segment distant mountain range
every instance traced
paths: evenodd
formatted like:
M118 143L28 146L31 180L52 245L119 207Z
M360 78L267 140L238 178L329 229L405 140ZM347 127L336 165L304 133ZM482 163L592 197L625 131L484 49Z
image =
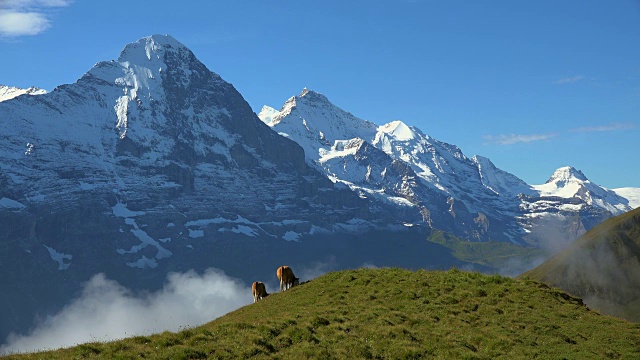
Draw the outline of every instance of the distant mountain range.
M591 229L563 251L536 268L525 273L521 277L527 277L547 283L551 286L558 287L574 295L582 297L587 305L603 313L625 318L632 321L640 321L640 208L607 220Z
M32 87L25 89L14 87L6 86L0 84L0 102L14 98L18 96L26 94L31 95L38 95L45 94L47 90L39 89L41 88Z
M481 157L467 158L458 147L439 141L399 121L380 126L358 118L334 106L323 95L308 90L288 100L280 111L265 107L258 117L233 86L208 69L189 49L170 36L154 35L126 45L117 60L99 62L75 83L59 86L49 93L38 89L0 88L0 225L0 271L3 275L0 296L0 341L11 331L27 331L36 318L46 318L79 295L83 283L98 272L134 291L160 289L168 272L215 267L249 283L285 263L300 269L326 264L326 270L372 265L414 268L447 268L451 266L488 270L455 258L448 248L425 240L435 228L469 241L505 241L516 244L542 246L553 232L553 243L572 240L602 220L637 206L638 189L607 190L591 183L574 168L560 169L545 186L530 186Z
M400 121L394 121L380 126L357 117L333 104L322 94L304 88L300 95L289 98L279 110L265 105L257 116L281 135L297 142L304 149L307 162L316 168L333 182L344 184L364 198L374 199L402 211L406 222L425 224L430 227L450 232L471 241L497 240L537 246L567 244L604 219L638 207L638 188L608 190L589 181L583 173L571 167L559 168L544 185L529 185L514 175L497 168L489 159L478 156L466 157L457 146L439 141Z

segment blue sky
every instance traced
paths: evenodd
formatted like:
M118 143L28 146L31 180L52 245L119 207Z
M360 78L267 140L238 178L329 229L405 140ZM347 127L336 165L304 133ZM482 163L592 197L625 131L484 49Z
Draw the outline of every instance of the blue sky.
M458 145L468 157L477 154L490 158L496 165L532 184L543 184L556 168L569 164L581 170L594 182L609 188L640 186L640 162L637 157L640 140L640 0L440 1L343 1L177 1L0 0L0 84L23 87L36 86L51 90L57 85L74 82L98 61L116 59L124 45L151 34L170 34L190 48L202 62L236 87L257 113L264 104L279 108L286 99L307 87L327 95L332 102L357 116L381 124L398 118L437 139Z

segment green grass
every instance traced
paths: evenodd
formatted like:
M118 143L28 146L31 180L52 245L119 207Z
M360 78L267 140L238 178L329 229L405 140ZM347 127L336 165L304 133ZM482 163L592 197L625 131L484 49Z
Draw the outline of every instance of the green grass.
M283 293L274 293L260 302L246 306L202 326L176 333L167 332L151 336L140 336L110 343L94 343L51 352L10 356L9 359L89 359L94 358L117 359L235 359L258 358L307 359L408 359L425 358L448 359L563 359L640 359L640 325L601 315L586 308L579 299L537 282L459 271L410 271L393 269L362 269L330 273Z
M427 240L442 245L452 250L452 255L457 259L490 267L496 269L503 268L510 261L517 258L519 262L528 263L537 258L546 257L546 254L540 248L526 247L504 242L491 241L483 242L473 242L462 240L453 235L438 230L434 230Z

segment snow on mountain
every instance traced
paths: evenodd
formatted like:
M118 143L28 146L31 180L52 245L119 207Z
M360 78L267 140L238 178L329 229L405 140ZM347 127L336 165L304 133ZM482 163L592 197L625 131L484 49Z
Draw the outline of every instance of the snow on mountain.
M431 226L453 231L473 239L504 238L504 230L515 234L518 230L514 227L495 227L495 232L490 234L485 219L487 214L495 220L517 211L518 199L501 194L483 183L478 163L464 155L458 147L433 139L416 128L396 120L381 126L356 117L334 105L323 95L304 88L301 94L287 100L280 111L276 113L266 106L258 117L279 133L299 143L305 150L307 161L321 170L334 182L343 182L363 196L372 196L393 203L409 204L414 207L415 216ZM497 179L507 173L494 171L492 181L499 183ZM507 184L517 182L511 178L501 182ZM404 167L395 177L389 175ZM362 153L362 149L367 149L367 154Z
M382 126L378 128L379 133L383 133L399 141L409 141L414 139L418 136L412 129L400 120L396 120Z
M327 150L332 146L336 140L347 140L356 138L365 139L371 139L376 131L377 125L358 118L334 105L323 95L305 88L300 95L289 98L278 112L269 107L264 107L258 116L264 122L282 135L293 139L304 149L306 157L313 163L319 159L321 148Z
M0 102L15 98L15 97L26 94L29 95L38 95L45 94L46 90L34 87L30 87L26 89L1 85L0 86Z
M274 221L290 215L306 223L306 232L312 229L312 218L330 211L318 205L303 207L306 202L347 203L359 198L333 188L333 184L306 166L302 149L294 143L275 134L258 119L236 89L197 60L190 50L170 36L153 35L126 46L117 61L99 62L74 84L60 86L50 93L35 97L22 97L1 104L2 124L6 141L0 142L1 168L12 193L5 197L27 205L74 207L74 199L102 193L115 198L107 201L151 214L155 211L174 212L166 207L168 198L187 203L191 212L211 212L209 205L199 200L203 196L231 206L227 211L241 213L245 217L261 212L262 221ZM150 243L131 217L125 217L125 224L145 247ZM339 218L353 210L337 210ZM287 229L269 232L277 237ZM296 232L305 233L304 226L297 225ZM358 199L359 206L367 207L366 203ZM293 211L293 202L302 209ZM371 216L359 210L360 216ZM346 223L353 217L343 217ZM134 256L138 251L125 253ZM150 190L158 193L150 197Z
M281 113L277 110L273 108L266 105L263 107L258 115L259 118L268 125L272 123L274 118L280 114Z
M462 237L475 240L508 240L519 242L535 243L540 240L525 240L532 237L532 232L543 233L544 224L554 223L557 228L571 229L569 237L575 238L591 226L608 217L630 209L628 200L592 183L580 172L572 168L560 168L545 185L531 186L515 176L498 168L488 159L480 156L466 157L457 146L436 140L416 128L398 120L380 126L356 117L332 104L325 96L305 88L300 95L288 99L279 111L267 106L259 113L260 119L282 135L296 141L304 148L307 161L315 166L334 182L344 183L364 197L368 196L412 207L422 221L433 227L453 232ZM409 168L400 171L401 176L388 176L392 167L397 169L401 165ZM576 214L581 214L576 223Z
M634 209L640 207L640 188L624 187L626 188L621 188L613 189L611 190L620 196L627 199L629 202L629 206Z
M472 159L477 165L479 170L482 182L487 188L502 196L511 197L515 197L519 194L533 195L535 192L533 188L528 184L514 175L500 169L495 166L488 158L476 155Z
M532 186L538 191L540 197L556 197L568 199L577 198L583 201L584 204L596 206L604 209L616 215L632 210L628 200L615 192L599 186L593 183L580 171L572 167L567 166L557 169L545 184Z

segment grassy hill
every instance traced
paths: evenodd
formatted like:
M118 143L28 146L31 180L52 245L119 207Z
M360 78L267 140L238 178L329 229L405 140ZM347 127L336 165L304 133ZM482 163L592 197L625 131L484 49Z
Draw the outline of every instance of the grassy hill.
M553 257L536 268L522 275L562 289L574 295L582 297L587 305L604 313L625 318L632 321L640 321L640 208L607 220L587 232L566 250Z
M167 332L151 336L140 336L109 343L93 343L51 352L9 356L8 359L79 359L86 358L131 359L277 358L406 359L429 357L445 359L495 359L567 358L576 359L640 358L640 325L601 315L586 308L579 299L535 281L484 275L456 270L446 271L411 271L392 268L351 270L330 273L283 293L275 293L258 303L246 306L202 326L176 333Z

